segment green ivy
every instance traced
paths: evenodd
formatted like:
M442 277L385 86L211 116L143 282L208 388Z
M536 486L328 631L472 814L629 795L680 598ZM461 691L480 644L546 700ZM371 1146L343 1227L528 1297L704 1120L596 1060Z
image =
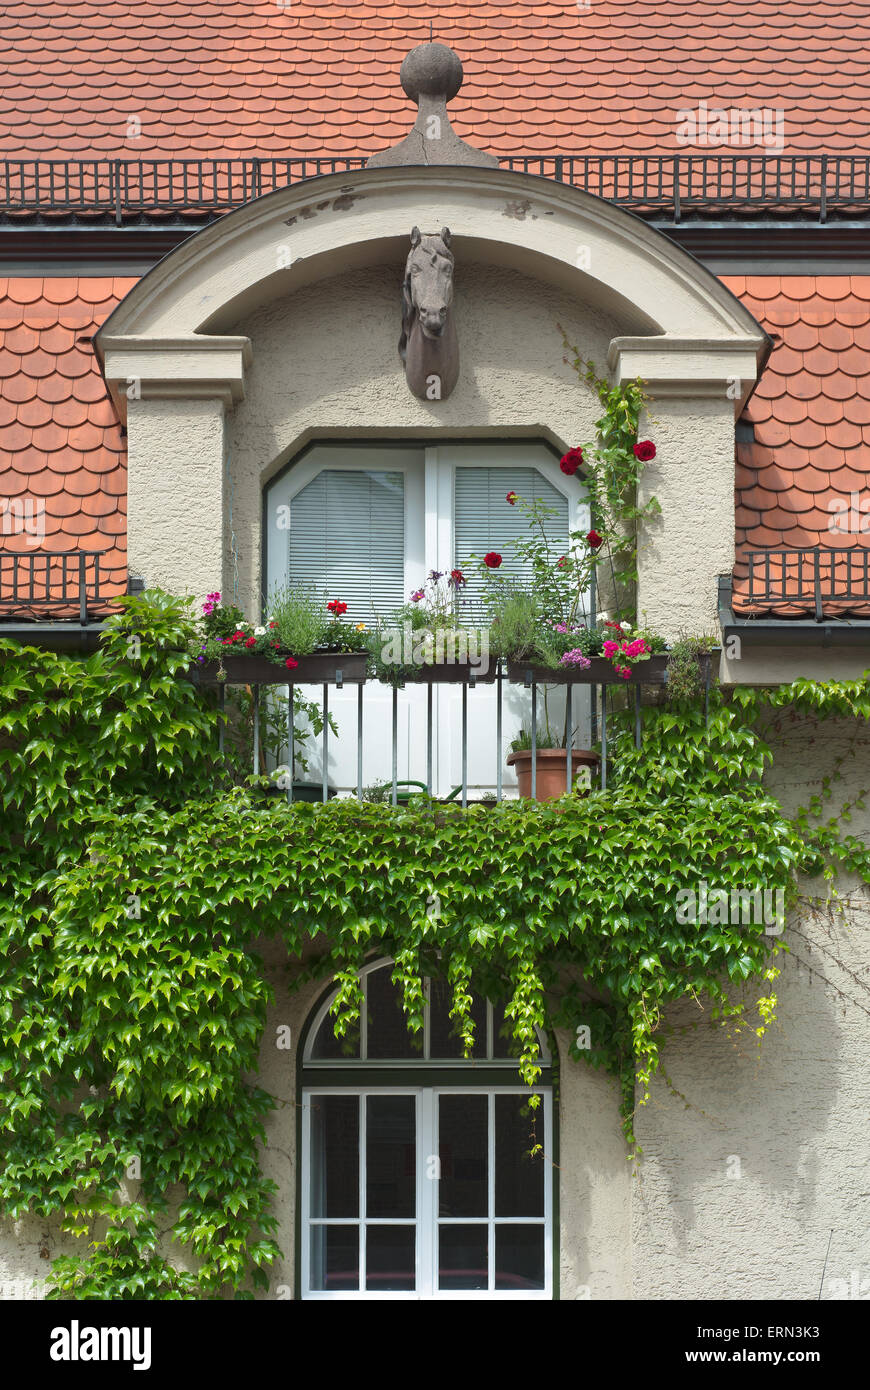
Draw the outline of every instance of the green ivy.
M96 654L85 659L0 642L0 1154L0 1205L7 1216L60 1216L64 1229L88 1242L82 1254L54 1262L54 1296L81 1299L252 1297L276 1257L273 1185L260 1173L259 1148L274 1098L244 1078L256 1072L271 989L255 947L260 936L280 938L291 962L319 948L309 971L335 977L335 1032L343 1036L360 1018L359 968L370 952L392 957L411 1032L423 1027L422 977L440 972L453 988L453 1020L468 1049L472 1043L471 990L506 998L521 1076L531 1085L538 1075L536 1030L555 1022L571 1030L574 1056L619 1078L626 1137L634 1144L633 1118L660 1063L661 1019L668 1004L687 996L709 1004L710 1016L761 1036L774 1014L777 941L760 926L679 925L675 895L702 879L721 888L781 890L794 902L802 875L852 868L870 882L870 851L822 816L824 796L789 819L763 784L772 754L759 726L788 707L867 722L870 688L865 681L830 686L799 682L785 692L713 694L708 725L699 706L647 708L639 751L627 726L616 730L609 790L552 802L446 809L421 798L404 808L341 799L322 806L255 799L218 761L214 701L183 676L192 629L185 604L154 594L127 601ZM167 1234L185 1251L191 1272L177 1271L160 1251ZM125 1186L132 1164L142 1180L134 1201ZM745 982L760 983L761 998L745 1003Z

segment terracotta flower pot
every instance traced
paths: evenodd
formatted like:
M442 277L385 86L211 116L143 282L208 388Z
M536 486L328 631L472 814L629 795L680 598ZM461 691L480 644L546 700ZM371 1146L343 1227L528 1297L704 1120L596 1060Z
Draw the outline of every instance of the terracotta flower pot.
M538 749L536 756L536 801L556 799L566 794L566 763L567 749ZM515 766L520 796L528 798L531 794L532 752L528 749L512 752L507 759L508 766ZM590 750L572 749L572 783L580 768L586 766L593 771L599 764L599 756Z

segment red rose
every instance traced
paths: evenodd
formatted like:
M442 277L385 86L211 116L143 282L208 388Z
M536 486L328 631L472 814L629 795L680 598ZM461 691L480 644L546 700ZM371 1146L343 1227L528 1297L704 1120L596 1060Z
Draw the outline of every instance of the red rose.
M587 543L594 549L600 547L603 543L603 539L593 528L586 536Z
M327 605L328 611L332 612L337 617L339 617L347 611L347 604L336 599L331 601Z
M488 552L484 557L484 562L486 566L492 569L498 568L502 563L502 556L496 552Z
M633 451L635 458L642 462L647 462L656 457L656 447L652 441L646 440L636 443L633 447Z
M560 460L560 468L562 472L569 476L574 476L582 464L583 460L583 453L581 448L576 447L569 450Z
M450 576L455 586L465 585L467 582L461 570L459 569L452 569L450 575Z
M518 499L518 494L514 491L509 491L506 495L506 500L509 504L513 506Z
M285 661L285 667L289 669L294 669L298 667L298 661L292 657L288 657Z

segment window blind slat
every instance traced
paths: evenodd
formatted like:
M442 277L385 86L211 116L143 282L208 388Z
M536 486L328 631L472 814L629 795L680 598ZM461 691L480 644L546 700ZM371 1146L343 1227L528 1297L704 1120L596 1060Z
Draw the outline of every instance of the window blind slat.
M308 585L348 604L348 618L370 622L379 614L389 613L404 601L404 475L400 472L325 469L295 496L291 507L288 554L288 579L291 585Z
M528 535L528 522L518 506L511 506L505 499L510 490L529 500L540 501L553 509L554 514L546 519L545 533L551 542L554 559L569 546L569 516L567 499L535 467L456 467L454 497L455 565L468 565L472 553L481 558L490 550L502 554L503 562L498 573L519 579L531 577L531 567L512 552L514 540Z

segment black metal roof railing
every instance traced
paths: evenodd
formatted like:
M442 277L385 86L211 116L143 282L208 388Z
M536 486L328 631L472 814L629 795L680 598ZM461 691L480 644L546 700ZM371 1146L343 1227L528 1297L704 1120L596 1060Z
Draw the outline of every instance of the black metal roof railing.
M747 584L741 595L746 602L777 608L811 607L817 622L825 619L825 605L836 604L839 610L855 604L870 604L870 548L859 547L816 548L752 551L741 558L748 568Z
M31 550L26 552L0 552L0 616L36 612L40 614L54 614L77 610L80 626L86 626L94 609L108 601L101 593L100 552Z
M861 213L870 205L870 155L814 155L677 153L673 154L500 156L501 167L564 182L646 215L666 215L678 224L685 215L694 212L805 214L822 223L835 213ZM329 158L264 158L148 160L107 159L75 160L0 160L0 221L9 222L29 214L103 215L121 226L130 217L159 216L171 212L218 216L270 191L324 174L355 171L365 167L365 156Z

